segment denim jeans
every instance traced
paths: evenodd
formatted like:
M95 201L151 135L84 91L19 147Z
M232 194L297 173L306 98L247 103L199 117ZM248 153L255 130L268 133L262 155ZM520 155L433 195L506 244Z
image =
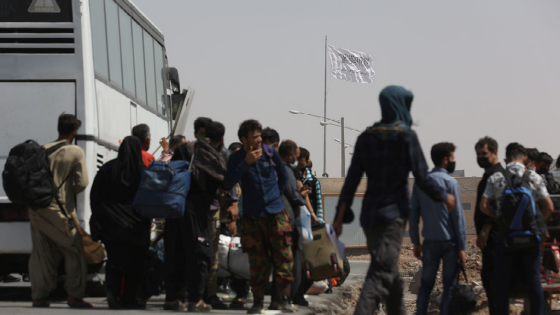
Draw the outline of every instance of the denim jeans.
M513 275L524 275L525 278L523 284L526 288L526 292L529 298L531 315L539 315L543 314L544 306L544 297L540 279L540 257L541 249L539 245L533 249L511 252L507 252L503 243L498 243L496 251L496 266L494 274L495 276L495 297L498 314L509 315L509 299L510 289L515 285L512 283Z
M457 282L458 266L458 247L456 241L435 241L425 240L423 244L423 255L422 260L423 266L421 284L418 295L417 304L417 315L423 315L427 314L431 292L435 284L437 274L441 260L443 260L443 294L440 307L440 314L445 315L449 314L451 291Z

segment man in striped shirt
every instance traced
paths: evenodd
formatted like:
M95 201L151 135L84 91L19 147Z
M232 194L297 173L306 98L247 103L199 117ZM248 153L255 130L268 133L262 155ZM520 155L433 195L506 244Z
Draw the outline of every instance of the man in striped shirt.
M323 205L322 207L321 186L318 180L311 172L309 168L310 158L310 152L306 149L300 147L300 156L298 160L298 165L300 169L303 176L302 179L303 186L307 185L311 188L312 192L309 196L311 203L313 209L312 218L320 223L324 223ZM313 217L316 216L316 219Z

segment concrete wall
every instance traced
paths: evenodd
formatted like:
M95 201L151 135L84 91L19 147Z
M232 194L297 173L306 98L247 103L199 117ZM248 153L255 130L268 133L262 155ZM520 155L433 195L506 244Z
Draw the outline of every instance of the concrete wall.
M461 191L461 202L463 205L465 215L467 239L476 237L474 225L474 212L476 200L477 186L481 179L480 177L465 177L463 178L456 178L459 184ZM359 223L359 215L361 212L361 204L367 188L367 178L363 178L358 187L352 207L355 213L356 217L355 221L350 224L344 226L341 239L348 247L361 246L366 246L366 241ZM334 218L336 205L338 201L338 197L344 183L345 178L320 178L323 199L324 217L326 222L332 222ZM404 243L410 243L410 238L408 234L408 226L406 229ZM414 180L412 177L409 182L410 191L413 189Z

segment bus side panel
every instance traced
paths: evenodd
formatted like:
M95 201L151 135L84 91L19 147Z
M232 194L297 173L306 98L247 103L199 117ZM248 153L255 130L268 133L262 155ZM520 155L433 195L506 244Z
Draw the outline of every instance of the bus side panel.
M131 124L130 120L131 102L125 95L110 87L102 81L96 80L96 90L98 114L99 134L99 138L103 140L114 144L118 146L120 141L126 136L131 134Z
M134 103L127 97L100 80L96 80L98 117L100 139L111 143L117 145L127 136L131 135L131 131L135 124L146 124L150 127L152 140L151 146L149 151L152 153L158 148L160 138L169 136L169 121L158 116L145 109L141 106ZM133 115L135 115L136 121L134 121Z
M57 128L58 116L64 112L75 115L76 107L75 82L0 82L0 95L2 95L2 103L0 131L2 138L0 142L0 165L3 169L11 148L29 139L33 139L42 145L57 139L58 135ZM2 186L0 185L0 203L8 203L9 201ZM3 183L0 177L0 184Z

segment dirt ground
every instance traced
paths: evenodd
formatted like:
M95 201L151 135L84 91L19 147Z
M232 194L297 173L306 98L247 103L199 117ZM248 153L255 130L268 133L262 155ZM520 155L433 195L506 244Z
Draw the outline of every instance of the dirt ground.
M408 314L412 314L416 313L416 301L417 295L415 291L415 287L419 287L419 283L415 285L417 280L421 280L419 271L422 265L421 261L414 257L412 245L403 245L399 262L399 268L404 284L404 299ZM467 257L466 270L470 285L473 287L478 298L477 308L470 314L479 315L485 315L489 314L488 310L485 290L483 289L480 274L482 267L482 259L480 250L475 245L475 241L467 241ZM352 310L358 300L361 289L361 285L356 285L352 289L350 287L344 295L348 308L340 312L341 315L353 314ZM439 310L439 299L442 293L441 270L441 265L436 285L433 291L429 310ZM523 310L523 299L511 300L510 310L510 314L520 315ZM552 310L560 310L560 295L552 297ZM369 255L362 255L360 256L350 256L348 260L361 260L370 261ZM465 281L462 275L459 282L463 283Z

